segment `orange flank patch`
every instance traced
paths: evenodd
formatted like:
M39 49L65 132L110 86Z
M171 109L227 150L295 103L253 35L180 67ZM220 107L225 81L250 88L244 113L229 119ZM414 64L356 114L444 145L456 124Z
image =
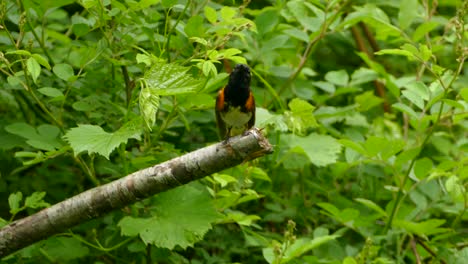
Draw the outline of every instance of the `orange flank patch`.
M254 98L252 93L251 91L245 105L246 108L249 112L254 110L255 106Z
M216 101L216 110L221 111L223 110L224 106L224 88L222 89L218 92L218 95Z

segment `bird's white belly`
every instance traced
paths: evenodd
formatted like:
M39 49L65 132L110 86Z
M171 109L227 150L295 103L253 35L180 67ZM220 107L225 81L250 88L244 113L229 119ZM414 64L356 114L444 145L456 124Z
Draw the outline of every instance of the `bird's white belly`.
M227 127L240 128L244 128L244 127L252 117L252 113L246 113L241 111L239 107L231 107L227 113L225 113L221 116L225 123L226 123Z

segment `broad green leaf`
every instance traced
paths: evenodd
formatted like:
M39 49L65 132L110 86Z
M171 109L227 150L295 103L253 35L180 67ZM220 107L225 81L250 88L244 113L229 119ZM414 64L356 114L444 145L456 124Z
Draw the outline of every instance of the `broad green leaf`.
M468 88L462 88L459 93L465 102L468 102Z
M55 97L64 96L63 92L60 90L56 88L48 87L38 88L38 92L47 96L55 98Z
M421 150L420 146L415 148L412 148L404 151L398 155L395 161L395 166L399 167L403 165L405 163L413 159L418 156Z
M45 59L42 55L38 54L32 54L31 56L41 65L48 69L49 71L51 68L51 67L46 58Z
M216 10L209 6L205 6L204 9L204 14L208 21L212 24L216 24L217 22L217 15Z
M424 158L416 160L414 166L413 171L414 169L414 173L418 179L423 179L428 177L429 176L429 172L432 168L433 164L431 160L429 158L425 157Z
M73 76L74 76L73 68L68 64L56 64L53 68L53 72L61 79L65 81L67 81Z
M314 32L318 30L322 22L323 18L316 17L314 14L309 14L309 10L304 2L305 1L296 0L292 0L294 1L288 1L286 5L288 9L296 20L301 24L301 26L305 28L306 30Z
M422 39L425 35L433 30L440 25L440 22L432 20L433 21L426 21L422 23L417 27L412 36L412 40L415 42L417 42Z
M279 21L279 15L277 10L267 9L266 10L259 14L254 20L257 27L257 29L260 35L263 35L272 31L277 25ZM303 33L308 41L308 35L303 32L299 30L298 31Z
M146 83L151 91L151 94L163 96L181 94L192 93L196 91L200 88L203 83L201 79L195 79L190 75L186 73L190 68L180 66L174 63L156 62L145 74L143 79Z
M463 202L467 197L466 189L460 181L460 179L456 176L454 175L449 177L445 183L445 187L447 191L455 202Z
M419 9L418 1L416 0L400 0L400 11L398 16L400 28L404 29L408 28L417 16L419 13L418 7Z
M264 108L260 107L256 108L256 127L263 128L265 128L269 126L272 126L275 130L284 132L288 131L288 127L284 120L283 116L278 114L272 114L268 112L269 111Z
M421 97L416 93L412 90L403 90L402 93L402 95L406 98L412 103L418 107L419 109L423 110L425 105L424 102L423 98Z
M249 167L248 172L249 174L252 178L266 181L271 182L271 180L266 171L265 172L262 168L256 167Z
M223 6L220 11L221 17L224 21L231 21L232 19L237 13L236 9L233 8L228 6Z
M413 119L418 119L418 115L417 114L413 109L406 105L401 103L396 103L392 105L392 107L402 112L407 114Z
M368 155L368 154L365 148L360 144L356 142L346 139L342 139L338 140L338 142L347 148L351 149L363 155Z
M50 206L51 205L43 200L46 194L46 192L34 192L34 193L27 197L26 196L25 202L25 206L29 208L37 209L38 208L42 208Z
M213 175L213 180L221 185L221 187L225 187L226 186L230 183L234 183L238 181L236 178L226 174L219 174L217 173Z
M389 147L391 143L388 139L381 137L371 136L365 141L364 146L367 152L370 157L374 157L381 153Z
M10 133L20 136L27 139L26 143L35 148L48 151L52 151L61 147L63 145L58 140L58 136L60 132L59 128L55 127L56 126L46 124L40 125L37 129L25 123L15 123L5 127L5 130Z
M154 90L144 86L142 86L139 96L139 104L140 112L147 127L147 128L151 131L154 124L155 124L156 118L156 114L159 108L160 102L160 96L156 94L155 94Z
M10 209L10 213L14 215L14 214L18 213L21 209L20 203L21 203L23 196L21 192L17 192L15 193L11 193L8 198L8 201Z
M313 114L313 110L316 108L307 102L301 99L296 98L291 101L288 105L291 111L286 113L285 114L285 119L289 124L293 131L297 131L301 134L305 133L307 129L313 127L317 126L317 123Z
M31 57L26 61L27 69L32 78L34 82L36 82L38 77L40 74L41 68L39 64L36 60L35 58Z
M325 135L321 135L313 133L305 137L291 136L290 135L288 143L292 148L298 148L304 151L304 152L313 164L317 166L326 166L335 163L338 158L338 155L341 151L341 144L334 138L330 136Z
M317 81L316 82L312 82L313 85L331 94L336 92L336 86L329 82Z
M414 234L425 237L429 235L445 232L446 232L450 229L446 228L439 227L447 221L444 219L429 219L431 220L423 221L418 223L404 220L396 220L392 223L394 227L399 227L404 229L409 233Z
M151 56L146 55L148 54L143 54L139 53L136 55L136 59L137 63L143 63L147 65L148 66L152 65L151 64Z
M329 242L341 236L337 235L326 235L310 239L312 238L300 238L296 240L288 247L286 249L280 263L287 263L295 259L300 259L301 256L305 254L311 250ZM275 259L274 249L275 248L272 247L263 249L263 255L269 263L274 263Z
M355 101L359 106L359 110L363 112L367 111L383 103L384 100L382 98L375 96L373 91L367 91L362 94L358 95L355 97Z
M379 216L387 216L387 213L378 205L374 202L370 200L362 198L355 198L354 200L360 203L373 210L379 214Z
M461 110L465 110L465 106L461 103L453 100L447 99L442 99L442 100L445 104Z
M148 218L138 218L127 216L122 219L118 224L121 229L122 235L127 236L134 236L139 235L142 240L147 244L152 244L158 247L173 249L178 246L184 249L201 240L206 232L211 229L212 224L219 219L219 215L215 209L211 198L206 189L198 184L188 184L160 194L155 197L154 202L153 216Z
M194 36L199 37L203 37L205 30L202 17L198 15L196 15L189 18L184 28L184 30L188 37L192 37Z
M10 133L13 134L20 136L26 139L37 139L40 137L38 137L36 129L32 126L28 124L24 123L14 123L5 127L5 130Z
M46 253L47 251L48 259L56 263L67 263L73 260L82 259L88 256L90 250L78 239L74 237L52 237L44 242L44 245L41 247Z
M229 212L223 220L223 223L237 223L238 225L245 226L252 226L255 222L256 221L261 220L261 217L260 217L256 215L248 215L242 212L234 211L236 212Z
M160 0L142 0L138 3L139 5L139 9L145 9L153 5L159 4Z
M101 127L92 125L80 125L77 127L71 129L66 133L64 137L70 144L74 151L75 155L85 151L89 154L96 153L100 154L108 159L111 152L122 143L126 143L130 138L139 139L141 132L141 127L135 122L130 121L114 133L109 133L103 130Z
M338 71L333 71L327 72L325 76L325 80L338 86L347 86L349 79L349 77L346 71L344 70L340 70Z
M432 50L426 45L422 44L419 46L419 50L422 56L422 60L425 61L429 61L432 56Z
M352 73L351 77L351 81L349 85L352 86L365 83L376 80L378 78L378 74L374 71L370 69L366 68L360 68L358 69Z

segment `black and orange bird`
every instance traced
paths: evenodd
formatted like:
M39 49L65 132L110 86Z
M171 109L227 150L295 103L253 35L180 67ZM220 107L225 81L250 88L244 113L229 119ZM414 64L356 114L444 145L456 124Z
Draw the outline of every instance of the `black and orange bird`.
M230 75L228 84L222 89L218 93L215 106L216 118L220 136L226 140L231 137L242 134L246 131L254 126L255 122L255 100L250 88L251 76L250 68L244 64L237 64Z

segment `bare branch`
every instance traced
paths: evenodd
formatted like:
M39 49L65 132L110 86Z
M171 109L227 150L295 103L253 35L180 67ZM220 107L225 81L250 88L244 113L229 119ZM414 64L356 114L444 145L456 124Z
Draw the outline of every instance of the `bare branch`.
M251 129L246 136L232 138L227 142L220 143L200 149L155 166L144 169L102 186L96 187L50 207L30 216L16 221L0 229L0 257L6 256L20 249L91 219L99 217L111 211L133 203L137 201L204 177L211 174L237 165L247 160L259 157L272 152L272 147L266 138L256 129Z

